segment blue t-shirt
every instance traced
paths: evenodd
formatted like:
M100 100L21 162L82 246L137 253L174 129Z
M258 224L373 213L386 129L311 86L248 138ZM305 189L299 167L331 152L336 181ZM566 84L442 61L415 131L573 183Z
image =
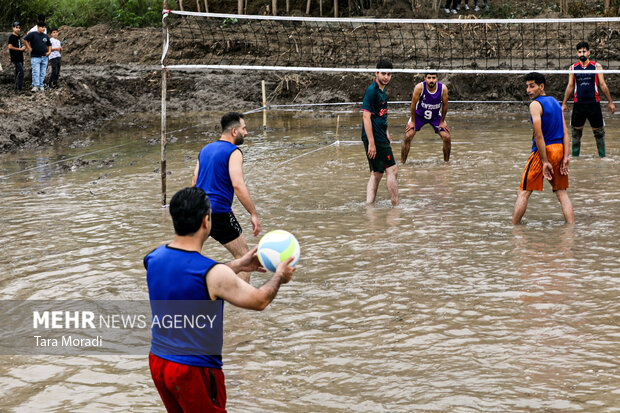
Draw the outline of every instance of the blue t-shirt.
M199 169L196 183L196 187L203 189L208 196L211 204L212 213L227 213L232 211L232 205L234 194L234 189L230 178L229 169L229 161L231 154L239 148L230 142L218 140L209 144L202 148L198 157Z
M387 124L388 111L387 107L388 103L385 91L380 88L376 80L375 80L366 90L363 100L362 111L370 112L373 136L376 144L378 142L389 143L387 135L388 122ZM362 124L362 140L368 140L368 138L364 127Z
M179 363L189 365L214 368L222 368L223 322L223 300L210 300L206 279L206 274L217 262L197 252L182 250L163 245L150 252L144 259L149 296L153 317L151 347L151 352L159 357Z
M540 96L534 100L537 100L542 106L543 112L541 118L541 127L544 140L546 146L557 143L563 143L564 134L563 119L563 114L561 106L557 100L550 96ZM533 136L533 141L532 152L537 151L537 144ZM532 119L530 115L530 122Z

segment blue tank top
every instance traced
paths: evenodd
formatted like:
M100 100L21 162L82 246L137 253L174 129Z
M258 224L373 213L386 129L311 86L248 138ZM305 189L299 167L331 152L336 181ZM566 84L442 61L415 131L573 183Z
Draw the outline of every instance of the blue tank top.
M234 194L234 190L229 173L229 160L232 153L238 149L237 146L229 142L218 140L203 147L199 154L198 160L199 164L199 168L196 186L204 190L208 196L211 204L212 213L227 213L232 211L232 205Z
M442 95L443 83L437 82L436 86L436 92L431 94L427 89L427 85L423 81L423 90L416 106L416 115L427 120L434 120L441 116L440 112L442 105Z
M543 112L541 118L541 127L544 139L545 145L546 146L557 143L563 143L564 134L563 121L563 114L562 109L558 101L554 98L550 96L540 96L534 100L537 100L542 106ZM532 152L537 151L537 145L533 136L533 141ZM529 120L532 121L531 115Z
M150 252L144 259L149 296L153 318L151 352L159 357L182 364L214 368L222 368L223 322L224 300L210 300L205 278L206 274L217 262L208 258L197 252L186 251L163 245ZM177 325L183 328L170 328L170 322L180 320L171 316L178 315L182 323Z
M573 65L573 70L575 82L574 102L579 103L595 103L600 101L597 84L598 84L598 78L597 74L591 73L579 73L580 71L589 70L596 70L596 62L590 61L588 65L584 68L579 61Z

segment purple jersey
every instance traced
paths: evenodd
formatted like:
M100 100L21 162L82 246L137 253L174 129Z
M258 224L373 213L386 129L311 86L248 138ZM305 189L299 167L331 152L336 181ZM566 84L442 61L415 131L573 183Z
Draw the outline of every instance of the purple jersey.
M421 118L428 122L437 121L441 118L442 97L443 83L437 82L436 86L436 91L432 94L428 92L426 83L423 81L423 89L416 106L416 118Z

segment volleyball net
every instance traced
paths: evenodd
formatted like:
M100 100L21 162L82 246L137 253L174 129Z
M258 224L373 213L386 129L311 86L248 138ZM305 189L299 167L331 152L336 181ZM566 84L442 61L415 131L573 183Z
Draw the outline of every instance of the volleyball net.
M296 71L319 72L373 72L378 59L389 59L394 65L393 72L422 73L431 70L441 73L523 73L534 71L545 73L568 73L568 68L575 59L575 45L581 41L588 41L593 59L602 65L605 73L620 73L620 18L540 19L404 19L326 18L236 15L164 10L164 20L167 25L167 35L161 65L170 70L195 70L218 69Z

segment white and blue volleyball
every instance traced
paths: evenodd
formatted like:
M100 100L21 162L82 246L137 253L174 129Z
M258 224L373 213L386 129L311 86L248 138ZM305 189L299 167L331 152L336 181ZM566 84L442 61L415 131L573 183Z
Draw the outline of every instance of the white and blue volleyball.
M300 246L298 241L294 235L286 231L280 230L275 230L269 232L263 236L259 242L258 247L257 255L261 265L270 271L275 272L279 264L293 255L295 258L290 265L295 266L299 260L300 256Z

